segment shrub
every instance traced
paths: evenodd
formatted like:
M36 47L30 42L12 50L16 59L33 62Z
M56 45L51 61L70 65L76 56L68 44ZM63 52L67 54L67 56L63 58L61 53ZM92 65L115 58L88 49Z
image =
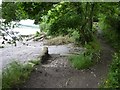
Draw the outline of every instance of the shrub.
M111 65L110 64L110 69L108 75L108 77L105 82L103 86L105 88L120 88L120 51L119 53L115 53L113 57L113 61Z
M35 37L39 37L40 36L40 32L37 31L35 35Z
M43 15L42 19L41 17L42 21L40 24L40 29L42 33L44 30L44 32L48 32L50 25L51 24L47 23L48 18L46 14L44 17Z
M71 61L72 66L78 69L85 69L90 67L96 63L96 61L97 63L100 57L100 46L98 42L96 41L92 41L94 42L91 42L87 44L84 46L86 49L83 53L81 53L78 55L73 55L69 57L70 63Z
M120 39L119 41L120 35L119 36L120 32L119 28L120 20L119 16L117 12L113 12L115 13L107 15L101 14L100 13L99 20L99 25L101 29L101 31L102 29L104 33L104 37L108 39L108 43L109 41L111 45L116 49L120 49Z
M110 44L112 46L116 49L120 49L120 44L119 35L113 30L108 30L104 31L104 37L108 39L107 40Z
M45 31L49 34L48 35L58 36L61 35L65 35L69 34L69 31L66 29L70 28L75 29L79 27L81 22L81 18L77 13L77 11L72 4L73 3L67 2L62 2L55 4L54 7L47 12L47 15L45 15L41 18L42 20L40 24L42 25L40 25L42 32L43 30Z
M72 38L74 42L78 42L79 40L80 35L79 35L78 31L74 30L74 32L72 34Z
M22 64L18 62L14 61L15 62L10 63L8 67L4 70L3 69L2 76L2 87L3 89L7 88L11 88L16 87L25 82L25 81L29 76L31 72L34 68L32 67L37 64L38 64L36 60L36 62L34 61L30 61L30 62L26 64Z
M79 69L84 69L88 68L93 64L92 57L91 55L84 56L84 54L79 54L81 55L74 55L70 56L70 60L74 68Z

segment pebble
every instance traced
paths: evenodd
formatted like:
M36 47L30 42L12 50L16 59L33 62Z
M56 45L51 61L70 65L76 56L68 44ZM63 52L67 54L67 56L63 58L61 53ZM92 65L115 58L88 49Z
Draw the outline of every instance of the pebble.
M94 74L94 77L96 77L96 74Z
M87 87L90 85L86 84Z
M93 74L93 72L90 73Z

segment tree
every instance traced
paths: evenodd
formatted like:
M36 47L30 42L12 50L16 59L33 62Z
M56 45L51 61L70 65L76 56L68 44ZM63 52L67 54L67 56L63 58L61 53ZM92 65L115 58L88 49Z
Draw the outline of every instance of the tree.
M79 32L79 42L81 42L83 44L90 42L93 40L93 20L95 17L97 21L97 18L102 16L106 17L104 19L105 23L106 23L118 32L119 32L118 27L119 29L119 24L116 23L119 23L119 7L120 5L117 3L104 3L86 2L85 3L79 2L62 2L58 3L50 2L22 2L20 3L3 3L2 8L3 6L3 18L5 18L7 22L10 21L15 20L19 20L27 18L34 19L35 19L35 23L41 23L48 24L48 30L49 34L54 35L64 34L63 35L69 34L74 31L70 31L67 29L71 28ZM114 25L116 26L112 26L112 23L114 19ZM15 8L14 9L14 10L11 9ZM7 8L6 6L7 4ZM8 8L9 7L11 8ZM7 11L9 12L6 12Z

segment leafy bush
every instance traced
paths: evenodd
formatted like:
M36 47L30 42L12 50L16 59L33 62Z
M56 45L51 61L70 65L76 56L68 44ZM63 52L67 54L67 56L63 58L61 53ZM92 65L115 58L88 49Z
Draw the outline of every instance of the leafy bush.
M86 50L90 50L94 52L100 52L101 48L100 44L97 40L95 36L93 41L88 43L83 46L86 48L88 49Z
M69 57L71 58L69 58L74 68L75 67L77 69L85 69L90 67L93 63L92 59L92 55L88 55L86 56L83 54L79 54L81 55L73 55Z
M44 32L48 32L48 31L50 27L50 25L51 24L47 23L48 17L49 16L45 15L41 18L42 20L42 22L40 24L40 29L43 33L44 30Z
M119 8L117 4L113 7L115 8L118 7L115 11L110 14L106 13L104 14L100 14L99 19L99 25L102 31L103 29L104 33L104 37L108 39L108 43L109 41L110 43L114 48L119 49L120 49L120 39L119 41L120 36L120 32L119 27L120 23L120 19L119 15L120 11L118 10Z
M113 57L113 61L111 65L110 64L110 69L108 75L108 77L103 86L105 88L120 88L120 51L119 53L115 53Z
M8 67L4 70L3 69L2 76L2 87L3 89L7 88L11 88L16 87L21 84L25 82L25 81L29 76L32 70L33 70L33 66L37 64L37 62L33 63L32 60L30 64L30 62L26 64L24 64L24 65L18 62L14 61L15 62L10 63Z
M120 20L118 19L119 20L114 19L116 18L113 14L113 17L107 16L109 17L107 17L103 15L102 14L100 19L99 17L99 25L102 30L103 30L104 34L104 36L107 40L114 48L119 49L120 48L119 45L120 47L120 42L119 38L120 38L119 34L118 30L119 31L118 27L119 23L116 23Z
M80 33L79 35L78 31L74 30L71 36L74 42L78 42L79 41Z
M69 28L76 29L78 26L79 28L80 22L81 24L80 18L81 18L76 12L74 7L71 6L73 5L69 2L61 2L55 5L54 6L51 10L48 11L47 15L46 15L42 17L42 21L40 27L41 25L41 30L43 30L47 32L49 36L50 35L57 36L62 35L66 35L70 33L71 32Z
M88 68L93 65L97 62L98 62L98 61L100 57L100 46L98 42L96 41L92 42L88 43L90 44L86 44L84 47L87 49L82 53L81 53L78 55L73 55L69 57L70 60L73 66L74 67L78 69L84 69Z

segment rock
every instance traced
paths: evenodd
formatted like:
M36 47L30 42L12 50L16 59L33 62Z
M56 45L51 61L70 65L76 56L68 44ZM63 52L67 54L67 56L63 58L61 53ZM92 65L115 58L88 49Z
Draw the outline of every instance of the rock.
M47 60L49 57L48 51L48 47L43 47L41 57L41 63L44 63L46 60L47 62Z

